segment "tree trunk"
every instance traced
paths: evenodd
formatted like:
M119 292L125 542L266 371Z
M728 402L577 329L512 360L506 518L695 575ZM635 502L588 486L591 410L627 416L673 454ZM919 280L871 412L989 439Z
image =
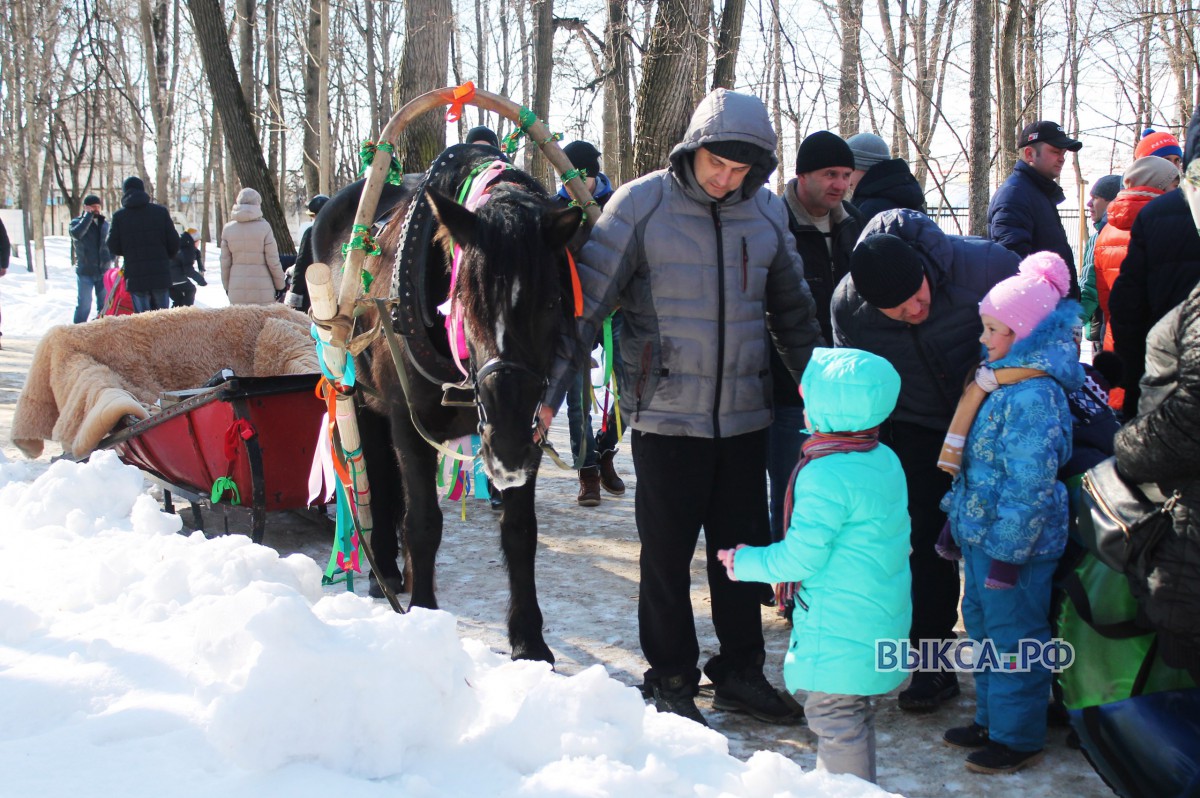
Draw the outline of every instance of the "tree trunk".
M974 0L972 13L971 36L970 107L970 139L968 164L969 198L969 234L987 236L987 210L990 198L990 180L992 147L991 126L991 73L994 14L993 0Z
M318 110L320 95L319 81L320 75L318 60L321 49L321 0L308 0L308 22L305 32L304 69L304 120L302 144L303 153L302 164L306 193L309 197L320 192L320 178L318 168L320 157L320 126Z
M607 0L607 17L605 33L605 51L606 73L605 81L604 162L607 174L615 187L633 178L632 117L631 113L632 101L630 86L630 65L628 19L625 0Z
M682 138L694 107L692 87L697 46L696 23L700 4L694 0L661 0L650 36L650 42L643 59L643 73L637 96L638 117L635 123L634 174L642 175L667 166L670 149Z
M426 92L446 85L448 75L449 43L453 12L450 0L413 0L407 4L405 24L405 42L397 83L398 108L412 99ZM422 115L413 121L402 134L396 153L405 172L423 172L444 148L446 141L444 111L440 109Z
M139 0L139 15L142 31L151 115L154 121L156 158L153 184L147 187L150 194L162 203L170 204L169 177L172 160L174 95L170 77L170 54L172 50L167 34L168 9L166 0Z
M1002 27L997 60L999 84L998 106L999 110L997 171L1003 180L1012 169L1018 154L1015 147L1020 133L1021 104L1017 94L1016 64L1022 15L1022 0L1009 0Z
M739 50L745 10L745 0L726 0L722 12L716 45L716 53L712 84L712 88L734 89L736 75L736 63ZM860 2L862 0L850 0Z
M860 39L862 20L863 0L838 0L838 6L841 42L841 57L838 95L839 109L839 131L842 137L847 138L859 132L860 128L858 67L861 60Z
M906 117L904 91L904 66L907 54L907 0L900 0L898 10L900 30L898 39L894 30L888 0L878 0L879 13L889 68L891 101L895 123L893 127L892 151L902 158L908 159L908 140L905 122Z
M317 168L318 172L320 193L330 196L333 192L332 183L333 164L332 143L331 112L329 90L330 78L329 74L331 23L331 12L332 8L330 0L320 0L319 5L321 24L318 57L318 103L317 112L319 143Z
M271 225L281 254L295 254L295 248L278 195L273 177L267 170L260 143L255 133L245 98L239 87L233 59L229 46L219 0L185 0L192 15L198 45L209 85L218 109L233 164L242 185L253 187L261 193L264 217Z
M236 0L236 24L239 51L238 74L240 83L247 106L251 111L251 120L253 125L255 108L253 88L255 80L254 60L255 50L254 24L256 13L256 0Z
M553 0L532 0L531 5L533 21L533 98L532 109L537 118L544 121L548 121L552 80L554 35ZM537 146L530 146L527 150L527 171L539 180L550 190L554 189L556 182L553 168Z

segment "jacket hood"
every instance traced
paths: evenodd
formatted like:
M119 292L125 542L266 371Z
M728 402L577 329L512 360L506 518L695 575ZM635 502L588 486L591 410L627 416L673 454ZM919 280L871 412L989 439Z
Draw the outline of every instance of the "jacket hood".
M816 348L802 377L801 387L810 428L824 432L850 432L870 429L880 425L893 412L899 395L901 380L895 368L882 357L854 348Z
M925 201L924 193L911 171L907 162L902 159L889 159L881 162L871 167L861 178L854 191L853 200L858 202L872 198L885 198L897 203L901 207L914 209L924 207Z
M251 188L244 188L238 193L237 202L231 210L232 217L235 221L244 222L253 221L263 217L261 206L261 195L255 190Z
M927 216L921 212L905 208L899 208L879 213L867 222L858 240L860 242L871 235L888 234L899 237L915 250L920 258L932 291L936 291L937 287L947 279L948 267L954 260L954 248L948 236Z
M1059 302L1055 310L1038 325L1030 335L1016 342L1006 356L992 364L993 368L1018 367L1038 369L1044 371L1063 386L1068 394L1076 390L1083 384L1085 375L1079 356L1078 346L1074 339L1074 328L1078 325L1082 312L1078 302L1065 298Z
M1131 230L1134 220L1143 207L1152 200L1165 193L1150 186L1141 186L1122 189L1106 210L1106 223L1110 224L1119 229L1127 231Z
M1014 166L1014 173L1023 177L1033 183L1037 190L1043 193L1055 204L1059 204L1065 201L1065 194L1060 184L1040 174L1031 166L1023 161L1017 161Z
M149 194L145 191L136 189L123 195L122 200L122 206L126 208L132 208L144 206L150 204L150 199Z
M669 157L671 169L678 176L691 175L692 154L707 143L721 141L741 141L756 145L765 151L764 156L751 166L739 192L733 192L740 201L756 194L778 163L775 153L778 141L765 106L758 97L717 88L708 94L699 104L693 114L683 138L672 150ZM689 183L681 179L686 189Z

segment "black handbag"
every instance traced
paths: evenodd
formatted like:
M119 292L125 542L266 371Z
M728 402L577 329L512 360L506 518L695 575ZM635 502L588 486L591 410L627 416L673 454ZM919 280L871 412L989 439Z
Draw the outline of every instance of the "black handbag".
M1173 520L1172 512L1179 497L1178 491L1162 503L1151 501L1137 485L1126 480L1117 469L1115 458L1110 457L1087 471L1082 478L1081 504L1078 520L1078 532L1082 543L1096 558L1118 572L1137 570L1162 537L1171 531Z

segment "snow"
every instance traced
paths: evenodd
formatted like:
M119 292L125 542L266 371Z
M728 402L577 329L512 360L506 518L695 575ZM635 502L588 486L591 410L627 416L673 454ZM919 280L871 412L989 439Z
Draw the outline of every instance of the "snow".
M6 439L0 459L0 607L0 753L4 795L323 796L327 794L429 796L867 796L885 793L852 777L815 772L772 750L736 757L722 733L646 707L635 689L597 664L555 672L543 663L514 662L461 632L464 624L449 612L416 610L396 616L385 604L320 583L321 567L305 553L283 555L238 535L181 534L181 517L162 512L138 472L103 450L84 463L16 461ZM65 238L48 240L49 291L38 295L33 277L17 260L0 286L6 348L31 344L51 325L70 322L76 292ZM209 249L207 274L214 279L198 292L199 305L224 305L215 250ZM598 646L618 645L636 662L635 641L595 628ZM559 608L544 604L551 623Z

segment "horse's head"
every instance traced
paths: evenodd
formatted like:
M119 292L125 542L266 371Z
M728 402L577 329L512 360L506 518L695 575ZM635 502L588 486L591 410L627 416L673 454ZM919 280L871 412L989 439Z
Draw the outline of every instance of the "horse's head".
M522 486L536 469L540 454L533 437L533 429L557 346L565 329L572 329L571 281L565 247L580 226L580 209L557 207L535 180L514 169L492 187L488 200L473 212L430 188L429 193L440 227L438 237L451 259L454 245L459 247L455 299L460 305L475 384L484 467L498 489Z

